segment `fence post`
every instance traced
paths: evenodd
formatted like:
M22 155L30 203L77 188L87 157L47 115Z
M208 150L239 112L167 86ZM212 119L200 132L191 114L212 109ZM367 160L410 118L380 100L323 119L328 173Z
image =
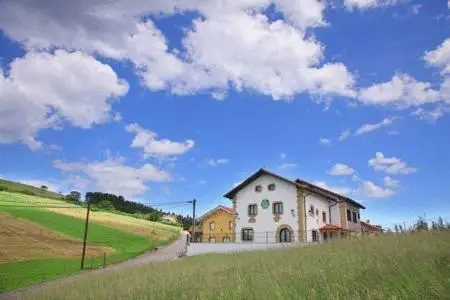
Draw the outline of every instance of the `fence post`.
M103 260L103 268L105 268L106 264L106 254L104 251Z
M87 205L87 209L85 223L84 237L83 242L83 246L81 262L81 270L83 270L84 266L85 255L86 249L86 244L88 232L89 219L90 209L90 202L88 201Z

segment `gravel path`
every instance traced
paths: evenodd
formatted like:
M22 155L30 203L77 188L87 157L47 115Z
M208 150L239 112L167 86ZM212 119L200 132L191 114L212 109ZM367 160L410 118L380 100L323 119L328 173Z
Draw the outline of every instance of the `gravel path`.
M176 259L181 255L185 254L186 248L186 233L183 233L178 240L168 246L162 247L155 251L150 253L146 253L133 259L128 260L117 264L108 266L104 268L88 271L74 275L50 281L34 285L4 293L0 293L0 299L21 299L24 293L36 292L45 287L71 282L89 274L99 274L114 270L118 270L131 267L140 266L151 263L168 261Z

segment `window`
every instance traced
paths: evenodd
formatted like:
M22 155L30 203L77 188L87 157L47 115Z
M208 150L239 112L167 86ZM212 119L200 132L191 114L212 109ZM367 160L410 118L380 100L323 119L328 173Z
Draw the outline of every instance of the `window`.
M269 184L268 187L269 192L270 191L274 191L276 189L276 185L274 184Z
M281 228L279 235L279 239L281 243L291 242L291 231L287 228L283 228L282 230Z
M211 231L214 231L216 227L216 225L214 221L213 221L209 223L209 227Z
M210 238L208 239L209 243L215 243L216 241L216 239L213 235L212 237L208 237Z
M281 202L274 202L273 205L273 213L276 214L283 214L283 203Z
M357 223L357 213L356 212L352 212L353 222L356 223Z
M316 216L319 216L319 211L320 210L316 209Z
M262 190L262 186L260 185L256 185L255 188L255 192L261 192Z
M256 216L257 214L257 205L255 204L250 204L248 207L248 215L251 216Z
M314 207L312 204L310 207L309 214L313 216L314 216Z
M253 229L249 228L246 228L242 229L242 241L253 241L253 236L254 232Z
M324 223L326 223L327 222L326 213L327 212L322 212L322 218Z
M347 220L350 221L351 221L351 213L349 209L347 209Z
M229 221L229 229L232 230L233 223L231 222L233 221Z
M312 240L313 242L317 242L318 240L318 236L317 231L313 230L312 233Z

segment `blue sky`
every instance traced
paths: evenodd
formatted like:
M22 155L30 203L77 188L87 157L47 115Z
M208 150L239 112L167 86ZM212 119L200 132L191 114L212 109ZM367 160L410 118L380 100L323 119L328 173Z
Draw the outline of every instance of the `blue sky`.
M75 1L58 4L48 0L32 4L21 1L3 0L0 5L0 177L35 184L45 184L57 191L107 191L149 204L198 199L200 213L220 204L231 205L222 195L261 166L290 178L301 178L344 194L364 204L367 208L362 217L390 227L395 222L412 222L417 216L425 214L427 218L445 217L450 221L449 185L450 177L450 118L450 11L446 1L347 0L343 1L287 0L273 2L269 0L225 1L134 1ZM190 213L190 206L165 208L182 213Z

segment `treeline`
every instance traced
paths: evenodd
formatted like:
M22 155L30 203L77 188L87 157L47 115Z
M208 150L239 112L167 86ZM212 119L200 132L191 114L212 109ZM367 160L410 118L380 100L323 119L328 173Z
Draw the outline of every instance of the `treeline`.
M399 224L395 224L393 230L391 229L387 229L386 233L393 233L391 232L400 233L408 232L425 231L429 231L450 230L450 223L448 222L444 222L444 220L440 216L435 222L434 220L430 223L425 219L421 217L418 217L418 219L413 226L407 227L405 225Z
M144 204L126 200L123 196L106 193L96 192L86 192L84 203L89 203L96 208L104 210L112 210L128 214L132 214L137 217L146 219L151 221L172 224L173 222L164 219L165 215L169 215L176 219L177 223L183 226L184 229L188 229L192 225L193 221L192 217L163 211L163 210L144 205ZM66 196L66 200L77 203L81 203L81 194L76 191L72 191Z

